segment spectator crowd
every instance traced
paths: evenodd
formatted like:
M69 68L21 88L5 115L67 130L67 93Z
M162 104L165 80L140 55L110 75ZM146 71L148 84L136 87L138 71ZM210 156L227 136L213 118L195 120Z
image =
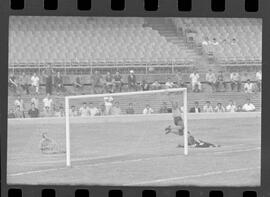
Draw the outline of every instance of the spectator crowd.
M40 117L60 117L65 116L65 111L63 106L56 103L51 96L54 93L53 90L59 95L67 91L64 82L63 77L60 72L56 72L48 66L39 77L36 72L30 76L22 73L18 78L11 74L8 80L9 89L18 95L14 103L14 108L9 111L9 118ZM261 91L261 85L262 75L260 70L256 72L253 82L249 79L243 80L238 72L230 72L229 81L225 81L224 73L220 71L217 74L210 69L205 76L205 80L201 82L201 77L195 68L189 76L190 80L191 92L202 92L202 84L208 85L212 90L217 92L230 90L239 92L242 91L248 94ZM105 97L104 102L97 107L92 103L83 103L79 109L75 106L71 106L70 111L70 116L91 116L110 115L131 114L135 114L134 104L130 103L126 109L122 110L119 102L113 101L111 97ZM140 82L137 81L137 77L131 69L127 78L126 91L136 91L140 90L144 91L174 88L181 87L187 87L187 83L183 79L183 75L178 71L175 76L175 81L169 76L164 84L158 81L148 82L145 78ZM108 71L104 77L99 71L95 71L91 77L91 86L94 94L122 92L125 84L122 76L118 71L113 75ZM197 101L190 110L191 113L231 112L248 111L255 111L255 107L249 99L243 106L239 105L232 101L226 106L219 102L215 107L211 105L210 101L207 101L204 106L200 107ZM141 114L164 113L171 112L166 103L162 103L161 107L159 111L154 111L150 105L146 105ZM82 91L85 85L82 81L80 77L76 77L71 84L75 90ZM21 97L22 92L28 95L33 95L30 102L30 108L26 110L24 101ZM41 78L44 82L46 96L42 100L42 109L39 103L41 93L40 90Z

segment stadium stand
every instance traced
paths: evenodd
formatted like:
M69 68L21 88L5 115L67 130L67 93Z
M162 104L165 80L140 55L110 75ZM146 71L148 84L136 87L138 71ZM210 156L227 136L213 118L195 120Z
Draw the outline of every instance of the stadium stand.
M204 83L206 73L210 68L216 73L221 69L225 74L225 81L229 82L229 75L231 71L236 70L241 74L243 83L248 79L255 80L255 72L261 69L262 31L261 19L203 18L165 18L161 19L153 18L120 18L92 17L59 17L17 16L10 17L9 46L9 70L17 76L22 72L30 74L36 72L40 76L42 85L44 85L44 80L41 75L42 71L48 66L63 73L64 81L68 91L64 94L76 94L71 86L77 75L81 77L83 83L88 85L85 90L77 94L87 94L91 93L90 80L90 74L97 70L104 74L109 70L113 75L116 70L120 71L126 84L126 75L131 69L135 71L138 83L146 79L149 84L155 80L164 83L169 75L175 81L175 73L179 71L183 74L184 83L190 82L189 76L195 66L199 73L201 82ZM256 93L248 95L241 92L226 92L212 93L207 86L203 86L203 93L189 93L189 108L193 105L194 101L198 101L202 104L208 99L215 105L218 101L225 105L230 100L234 100L242 105L249 96L257 109L261 110L261 93ZM201 51L206 50L201 46L207 36L211 42L215 37L218 43L213 51L216 62L211 63ZM153 99L152 107L156 109L160 107L162 99ZM63 95L53 96L57 103L64 103ZM10 94L9 99L9 106L12 110L15 97ZM30 96L23 95L26 104L30 104ZM194 42L188 42L190 34ZM232 39L236 39L235 44L231 44ZM46 96L41 94L40 99Z
M16 62L31 63L35 62L54 61L58 62L65 61L76 60L80 61L90 59L93 61L106 60L117 60L119 61L127 59L145 60L164 59L190 59L190 55L184 45L180 46L174 43L167 41L165 37L160 35L158 31L148 26L144 26L144 18L98 18L76 17L46 17L28 16L26 17L11 17L10 22L10 62Z
M194 32L194 38L195 42L199 45L204 41L206 37L211 41L215 38L219 44L215 45L213 51L215 57L224 62L235 61L233 62L242 61L261 61L262 55L262 21L257 19L223 18L178 18L173 20L177 28L186 31L190 31ZM237 40L234 44L230 44L233 39Z

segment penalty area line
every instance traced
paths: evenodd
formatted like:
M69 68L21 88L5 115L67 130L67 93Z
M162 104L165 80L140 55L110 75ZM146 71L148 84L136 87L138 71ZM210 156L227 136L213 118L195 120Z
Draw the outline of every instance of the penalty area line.
M191 175L176 177L166 178L162 179L158 179L146 181L137 182L129 184L125 184L124 186L128 186L145 185L158 183L167 182L181 180L185 179L194 178L198 178L207 176L223 174L228 173L233 173L237 172L248 171L258 169L260 169L260 167L254 167L252 168L243 168L235 169L220 171L208 172L201 174Z

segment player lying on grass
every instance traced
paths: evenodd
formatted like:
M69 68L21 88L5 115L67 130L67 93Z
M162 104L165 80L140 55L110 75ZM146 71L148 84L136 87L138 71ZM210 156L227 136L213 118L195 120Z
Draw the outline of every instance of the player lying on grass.
M175 126L171 126L171 125L166 128L165 127L166 134L172 133L177 135L182 136L184 135L184 125L183 120L181 116L181 112L179 108L177 103L173 103L172 101L172 110L173 118ZM197 139L193 136L191 134L189 130L188 133L188 146L193 147L201 148L216 147L220 147L220 145L217 145L213 144ZM178 147L183 147L183 145L178 145Z
M61 150L60 145L55 142L54 140L49 138L46 133L42 133L42 138L40 142L40 149L42 153L46 154L50 154L65 153L65 151L63 150Z

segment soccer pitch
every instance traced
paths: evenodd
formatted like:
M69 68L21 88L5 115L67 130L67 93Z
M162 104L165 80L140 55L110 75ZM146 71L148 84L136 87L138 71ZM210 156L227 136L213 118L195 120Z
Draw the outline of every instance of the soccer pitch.
M185 156L182 148L177 148L178 143L183 142L182 137L171 134L165 135L164 128L173 124L171 114L137 115L111 117L79 118L71 118L71 167L65 167L65 154L42 154L39 149L39 142L41 138L41 132L47 132L48 136L65 148L65 118L48 118L16 120L9 119L8 124L8 149L7 180L9 184L48 184L119 185L137 185L142 186L146 185L163 186L173 185L222 186L260 186L261 146L261 113L254 113L224 113L202 114L188 114L188 128L196 138L212 143L222 145L218 148L189 148L189 155Z

